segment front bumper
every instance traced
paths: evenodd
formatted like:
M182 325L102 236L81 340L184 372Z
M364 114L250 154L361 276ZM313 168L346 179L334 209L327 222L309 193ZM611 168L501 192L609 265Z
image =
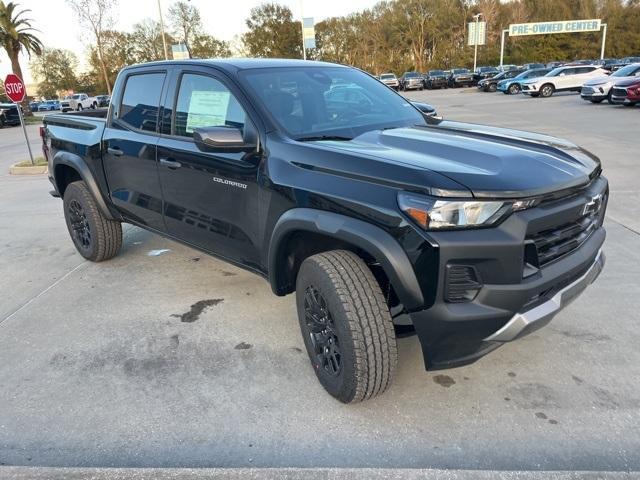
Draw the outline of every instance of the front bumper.
M537 306L525 312L517 313L499 330L483 340L489 342L493 341L502 342L507 342L515 340L532 332L547 324L558 312L570 303L585 290L587 286L594 282L601 272L604 267L605 261L605 256L602 250L599 250L595 260L584 274L576 280L560 290L552 298Z
M592 101L600 101L605 99L608 97L610 90L611 86L592 86L583 86L581 89L581 98L585 100Z
M548 323L557 313L581 293L598 276L604 264L602 249L606 233L601 223L605 212L609 186L602 176L578 194L566 199L513 214L497 227L488 229L429 233L430 242L438 249L436 292L432 307L410 313L411 320L421 343L426 369L449 368L471 363L504 343L524 336ZM531 246L531 237L552 227L565 225L582 212L589 200L599 195L604 199L593 228L579 246L532 270L527 261L527 248ZM477 272L481 287L471 301L456 303L447 298L446 270L452 265L472 266Z
M418 89L423 88L424 85L423 85L422 81L410 81L412 82L407 82L404 84L404 88L407 90L414 89Z

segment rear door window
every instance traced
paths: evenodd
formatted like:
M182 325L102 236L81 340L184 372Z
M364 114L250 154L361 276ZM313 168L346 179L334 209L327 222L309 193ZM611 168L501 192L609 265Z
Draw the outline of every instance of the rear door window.
M159 105L164 81L166 74L162 72L151 73L135 74L131 75L127 78L120 108L115 114L118 121L125 124L129 127L136 129L153 132L157 131Z

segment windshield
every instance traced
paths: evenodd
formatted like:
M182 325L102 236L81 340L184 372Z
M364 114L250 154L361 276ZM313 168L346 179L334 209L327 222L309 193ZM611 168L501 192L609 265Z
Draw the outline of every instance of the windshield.
M71 97L74 99L79 99L80 97L80 95L78 94L74 95Z
M515 78L519 79L526 78L530 78L542 76L550 72L546 69L531 69L533 70L528 70L517 75Z
M630 76L634 75L636 71L640 70L640 64L632 64L621 68L615 72L610 75L613 77L623 77Z
M381 74L381 79L395 79L395 75L393 74L383 74L382 76Z
M560 67L552 70L547 74L544 76L548 77L552 77L557 76L566 69L564 67Z
M407 72L403 75L407 78L411 78L418 77L421 76L416 72Z
M460 74L469 73L469 70L467 69L454 69L453 72L455 74Z
M241 76L245 83L276 123L288 134L294 138L330 136L338 136L352 138L370 130L408 126L416 124L425 125L426 121L420 112L402 97L375 79L357 70L343 67L300 67L290 68L282 67L265 69L251 69L241 72Z

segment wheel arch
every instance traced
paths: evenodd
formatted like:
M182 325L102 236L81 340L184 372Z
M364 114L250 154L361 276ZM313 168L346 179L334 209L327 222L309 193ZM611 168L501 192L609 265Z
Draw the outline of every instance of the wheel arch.
M109 209L105 200L86 162L80 156L64 151L59 151L54 155L53 162L53 177L57 191L62 199L67 186L72 182L80 180L84 181L95 200L102 213L108 219L112 220L116 219Z
M308 256L324 251L336 249L344 249L352 251L365 259L368 263L380 266L380 272L373 272L379 280L387 280L398 300L408 309L417 308L424 304L424 297L412 266L400 244L388 233L376 226L363 221L335 213L305 208L294 208L284 213L276 223L271 236L268 249L267 260L269 280L273 291L276 295L282 296L292 292L295 288L295 281L300 264Z

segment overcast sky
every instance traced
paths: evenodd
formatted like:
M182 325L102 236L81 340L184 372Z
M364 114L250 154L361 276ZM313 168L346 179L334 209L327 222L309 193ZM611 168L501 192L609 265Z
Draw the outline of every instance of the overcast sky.
M12 0L24 8L31 9L30 16L33 20L33 26L40 30L39 37L46 47L73 50L82 62L86 56L86 48L82 30L75 19L72 11L64 0ZM190 0L200 11L206 32L224 40L232 40L236 34L240 34L246 30L245 21L252 8L265 2L258 0ZM303 0L304 17L311 16L319 21L327 17L344 15L367 8L375 4L377 0ZM158 19L157 0L120 0L115 28L121 30L130 30L134 24L147 17ZM277 3L288 5L296 18L300 18L301 0L278 0ZM0 77L4 79L11 69L7 56L2 49L0 53ZM20 58L26 82L31 84L32 80L28 67L28 58ZM171 0L161 0L165 20Z

